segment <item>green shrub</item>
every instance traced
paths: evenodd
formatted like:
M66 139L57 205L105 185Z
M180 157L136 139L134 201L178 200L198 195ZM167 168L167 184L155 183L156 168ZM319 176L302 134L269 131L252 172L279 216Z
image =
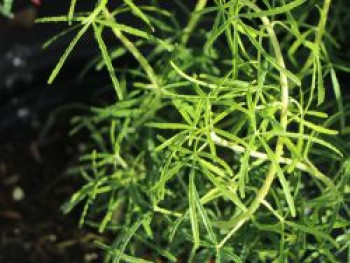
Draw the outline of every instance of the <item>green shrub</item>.
M217 262L345 262L350 257L349 208L349 149L347 120L350 108L344 103L337 75L339 70L350 71L335 54L339 46L334 36L339 36L337 22L327 23L330 12L336 13L345 6L333 4L331 0L263 0L199 0L192 12L186 1L147 1L125 0L111 8L107 0L96 1L94 11L78 13L75 9L76 0L72 0L68 15L38 19L38 22L68 22L69 28L51 40L47 44L74 30L76 34L49 78L49 83L53 82L76 45L87 32L93 32L101 54L91 63L98 70L107 70L116 95L115 102L107 105L92 105L90 115L73 118L73 134L85 129L91 133L90 144L77 169L84 180L84 184L63 207L66 214L78 205L83 204L81 224L96 228L100 232L115 237L114 241L96 244L106 251L106 261L117 262L175 262L208 262L213 259ZM115 36L116 44L104 41L111 32ZM138 26L128 24L132 15Z

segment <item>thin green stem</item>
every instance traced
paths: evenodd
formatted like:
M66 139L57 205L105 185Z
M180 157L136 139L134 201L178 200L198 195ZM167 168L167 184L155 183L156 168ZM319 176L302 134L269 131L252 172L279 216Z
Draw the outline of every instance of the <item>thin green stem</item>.
M72 0L70 6L68 16L68 22L70 26L72 23L73 18L76 4L77 2L77 0Z
M143 68L152 84L153 88L160 90L158 89L160 89L157 76L156 75L152 67L149 63L148 61L132 42L117 28L112 26L112 30L115 35L123 44L135 58L140 64L142 68ZM105 16L109 21L116 22L115 19L108 10L107 8L104 8L103 12Z
M281 156L278 163L289 165L294 165L299 170L305 172L318 179L322 181L329 186L330 190L336 195L336 188L333 182L329 178L313 165L308 161L299 161L295 163L295 161L289 158ZM239 154L244 154L247 150L246 148L237 144L232 143L220 137L214 132L212 131L210 135L214 143L223 147L230 149ZM269 161L269 156L265 153L253 150L249 153L251 157L258 159L262 161Z
M233 228L230 232L222 241L218 246L222 247L233 234L245 224L249 219L257 210L268 194L277 172L277 167L273 164L271 164L265 180L262 186L246 212L235 218L226 222L220 222L219 225L225 228ZM280 74L281 96L281 104L280 123L283 130L286 131L288 122L288 113L289 95L288 78L286 74L281 69ZM262 17L261 19L265 27L270 38L275 55L277 63L282 69L286 69L285 63L279 42L270 20L266 17ZM279 137L277 143L275 150L275 155L278 164L283 154L284 143L281 137ZM261 11L255 4L251 3L250 2L249 6L256 11Z
M215 144L228 148L239 154L243 154L247 151L246 147L241 146L237 144L232 143L218 136L215 132L211 132L211 138ZM253 150L249 153L251 157L262 160L269 160L269 156L265 153ZM295 167L302 171L306 172L310 172L310 168L305 163L301 162L296 162ZM279 161L280 163L284 164L289 165L293 164L294 160L285 157L281 157Z
M181 44L184 46L186 46L187 42L188 42L191 35L191 34L195 28L201 16L201 14L199 14L200 11L204 9L207 3L207 0L198 0L194 12L191 17L188 24L184 30L182 36L181 40Z
M320 18L320 22L319 22L316 34L315 40L314 42L316 47L320 47L323 37L324 37L325 31L328 15L330 8L332 0L325 0L324 3L323 7L321 11ZM309 56L309 57L301 72L306 72L312 64L314 60L313 57L314 56L313 51ZM319 53L320 51L321 47L319 50Z

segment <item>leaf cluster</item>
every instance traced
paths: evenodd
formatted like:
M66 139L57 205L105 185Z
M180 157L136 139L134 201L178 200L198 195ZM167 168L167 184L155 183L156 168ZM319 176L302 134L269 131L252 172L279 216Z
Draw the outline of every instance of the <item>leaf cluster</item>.
M83 185L64 206L64 211L69 212L80 204L84 205L80 223L96 228L100 232L111 232L117 237L110 243L98 243L106 252L106 262L155 262L161 258L168 262L184 259L190 262L281 262L340 262L349 254L349 156L350 146L347 142L349 109L344 102L337 74L341 70L348 70L346 64L333 60L332 51L339 48L332 34L335 25L326 23L334 5L331 0L316 1L294 0L259 1L233 0L198 1L193 11L181 1L171 1L181 12L159 1L142 1L126 0L116 7L110 7L107 0L97 1L95 9L87 13L76 12L73 0L68 15L38 19L38 22L67 22L71 27L47 42L46 46L72 31L77 32L50 76L49 83L53 82L76 45L87 32L92 31L101 54L89 66L108 71L116 96L114 104L92 107L89 116L78 116L73 119L73 134L83 129L88 130L91 136L91 142L78 167L74 171L79 172L85 181ZM117 44L112 46L105 41L106 32L113 33ZM126 16L134 16L138 22L137 26L128 25L122 18ZM131 56L134 60L129 66L119 65ZM188 24L181 24L185 15Z

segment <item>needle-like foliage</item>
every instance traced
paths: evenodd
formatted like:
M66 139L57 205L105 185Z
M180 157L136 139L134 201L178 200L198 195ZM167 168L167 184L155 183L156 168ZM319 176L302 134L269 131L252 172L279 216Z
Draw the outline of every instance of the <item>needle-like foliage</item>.
M334 54L340 45L334 37L346 30L329 20L329 14L340 12L335 0L272 0L199 0L193 8L183 1L146 1L124 0L116 7L110 7L107 0L96 1L96 8L89 13L78 13L75 7L77 1L73 0L68 15L38 19L38 22L66 22L78 31L50 76L49 82L54 81L71 52L86 33L92 31L101 54L94 62L97 70L107 70L116 93L115 103L91 107L91 114L74 118L73 134L87 128L91 135L89 146L77 169L86 182L64 206L64 212L69 212L80 204L84 205L80 224L95 227L100 232L108 232L115 236L114 242L96 243L106 251L106 261L119 262L214 262L344 262L350 259L349 207L350 153L348 120L350 112L341 93L341 85L337 74L339 70L350 71ZM105 42L106 32L112 33L116 40L115 45ZM125 17L131 17L139 22L129 25ZM126 57L130 63L125 67Z

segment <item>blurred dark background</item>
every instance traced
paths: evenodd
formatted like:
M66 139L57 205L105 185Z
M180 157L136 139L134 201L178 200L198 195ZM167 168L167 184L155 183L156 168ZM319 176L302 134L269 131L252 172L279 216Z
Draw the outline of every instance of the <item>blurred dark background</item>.
M91 241L96 238L96 234L78 228L78 214L62 215L60 207L79 185L79 179L66 173L68 168L76 163L80 149L84 147L82 138L69 136L71 117L80 112L84 105L91 103L93 91L105 85L105 77L96 73L89 74L79 81L77 76L92 57L96 48L90 36L83 38L79 46L69 59L58 79L52 86L46 85L48 76L71 39L71 35L61 39L47 49L42 50L42 44L56 33L65 28L67 24L34 24L34 18L39 17L67 14L70 1L43 1L39 6L23 0L15 2L14 18L10 19L0 16L0 259L0 263L33 262L101 262L98 253L91 246ZM78 1L78 10L90 10L94 1Z

